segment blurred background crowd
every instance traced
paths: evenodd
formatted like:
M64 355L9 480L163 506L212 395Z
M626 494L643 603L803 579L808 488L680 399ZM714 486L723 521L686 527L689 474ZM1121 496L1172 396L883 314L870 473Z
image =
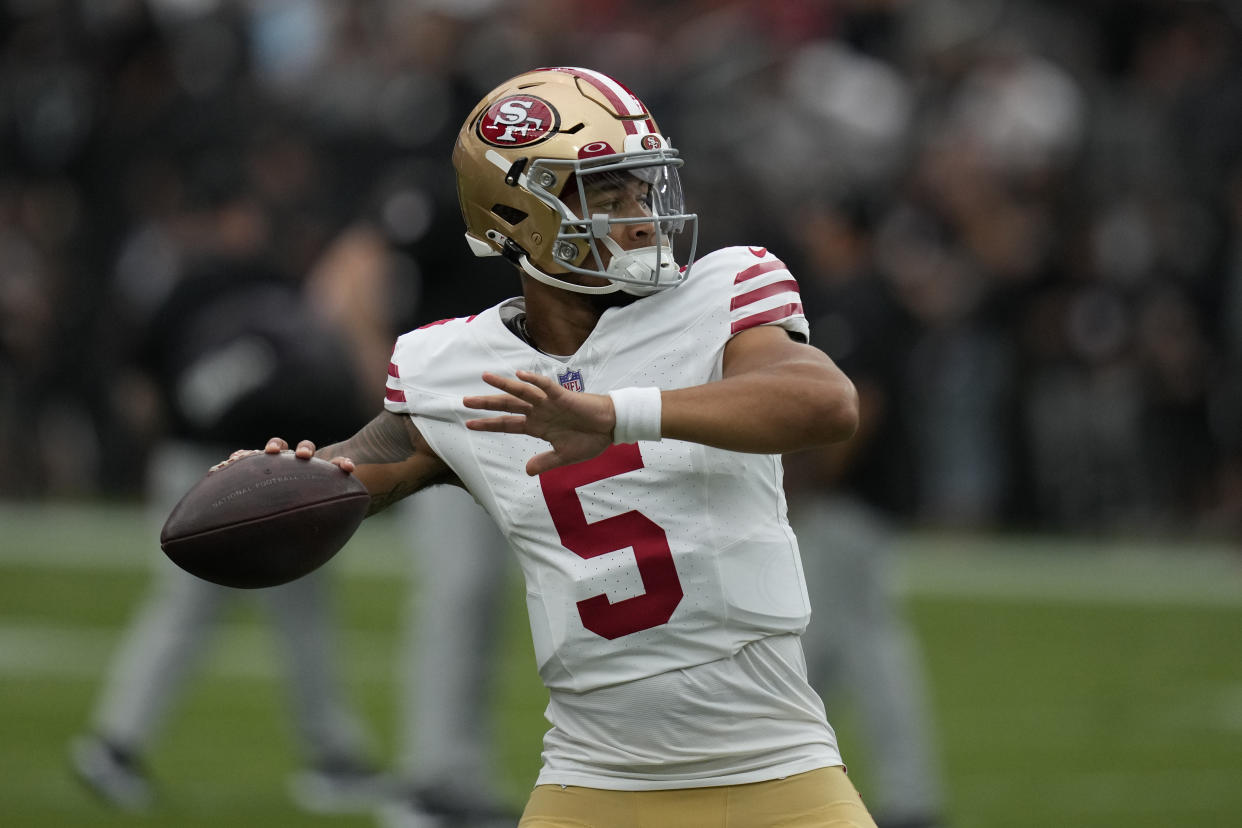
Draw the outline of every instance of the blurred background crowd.
M1133 531L1223 536L1242 531L1242 16L1228 2L1065 0L684 0L0 0L0 458L0 495L14 498L136 495L152 444L176 428L143 361L154 320L185 259L204 252L336 294L321 303L371 342L369 367L378 388L393 335L418 323L479 309L517 291L517 280L505 265L471 259L463 239L450 160L453 137L472 104L503 79L535 66L574 63L613 74L644 99L687 162L682 174L690 209L702 214L700 252L731 244L768 245L799 276L815 342L868 381L872 458L849 468L851 489L914 526L1089 532ZM177 392L184 410L202 413L238 364L208 366Z

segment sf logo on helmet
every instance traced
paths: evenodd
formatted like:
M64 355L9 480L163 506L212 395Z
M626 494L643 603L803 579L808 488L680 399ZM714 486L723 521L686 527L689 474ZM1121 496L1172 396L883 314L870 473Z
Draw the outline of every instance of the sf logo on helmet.
M480 119L477 131L481 139L494 146L503 147L528 146L544 140L554 134L559 126L559 115L551 105L539 98L528 95L516 95L504 98L493 104Z

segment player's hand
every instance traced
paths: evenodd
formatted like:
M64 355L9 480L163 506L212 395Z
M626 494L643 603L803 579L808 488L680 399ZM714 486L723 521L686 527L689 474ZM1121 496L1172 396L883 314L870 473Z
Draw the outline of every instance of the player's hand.
M533 476L554 468L590 459L600 454L611 444L615 415L611 398L606 395L569 391L549 377L527 371L518 371L515 378L504 377L488 372L483 374L483 381L505 393L463 398L463 405L473 409L508 412L504 415L470 420L465 425L472 430L533 435L551 443L551 450L536 455L527 462L526 472Z
M316 446L312 441L303 440L298 443L294 453L297 458L310 460L315 454ZM268 440L263 451L268 454L278 454L289 449L289 445L285 439L274 437ZM329 460L347 473L353 473L356 464L349 458L343 457L334 457ZM252 451L247 453L257 453Z

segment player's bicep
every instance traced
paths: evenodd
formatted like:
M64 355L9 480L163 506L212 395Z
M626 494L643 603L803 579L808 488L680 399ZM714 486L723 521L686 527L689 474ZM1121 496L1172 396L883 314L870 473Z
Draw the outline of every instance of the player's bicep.
M789 435L801 435L794 443L796 448L832 443L851 437L858 425L858 396L853 384L829 356L814 346L795 341L781 327L765 326L750 329L736 335L726 345L723 356L722 376L739 399L745 397L760 406L759 421Z
M792 338L789 332L778 326L759 326L742 332L731 338L726 345L723 354L722 374L726 378L752 372L772 373L777 370L805 370L817 374L821 373L837 375L841 372L832 360L822 350Z
M319 449L315 454L326 459L346 457L355 462L354 474L366 487L371 494L371 505L367 514L374 514L392 503L429 485L449 481L452 475L448 467L430 448L410 417L383 411L348 440Z

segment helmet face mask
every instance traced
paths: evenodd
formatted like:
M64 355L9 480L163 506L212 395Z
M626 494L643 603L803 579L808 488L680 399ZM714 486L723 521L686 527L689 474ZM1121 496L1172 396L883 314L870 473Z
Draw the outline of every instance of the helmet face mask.
M619 290L642 295L677 285L685 278L673 251L673 238L695 217L685 214L677 168L681 163L674 150L635 153L628 159L603 162L566 162L541 159L533 164L529 175L531 191L558 209L562 217L551 253L559 265L571 273L608 278ZM650 245L625 251L612 237L614 230L638 225L651 228ZM627 199L639 201L640 209L599 210L592 206L599 195L611 205ZM568 180L560 198L538 185L547 170L558 180ZM570 169L568 176L553 171ZM581 206L575 211L567 201Z
M642 103L613 79L586 69L557 68L532 71L499 86L478 105L461 130L453 155L468 243L477 255L505 255L532 277L560 288L583 293L610 293L619 290L641 296L678 285L688 275L697 244L697 215L686 213L677 169L683 162L655 125ZM625 208L588 209L596 195L602 190L624 192ZM613 237L638 234L632 225L644 225L648 245L627 250ZM685 267L677 265L674 238L688 230L691 237ZM581 216L567 201L581 207Z

